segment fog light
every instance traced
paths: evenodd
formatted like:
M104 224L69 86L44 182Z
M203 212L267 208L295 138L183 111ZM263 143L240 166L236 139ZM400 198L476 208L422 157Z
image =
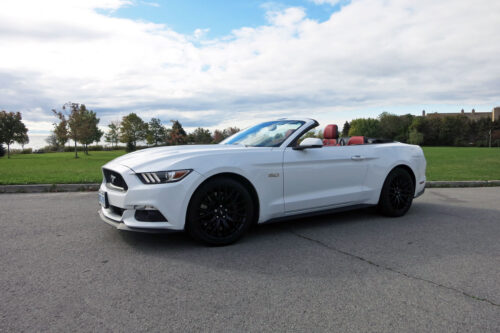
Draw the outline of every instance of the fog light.
M135 211L135 218L137 221L146 222L167 222L167 220L158 210L154 209L147 209L149 210L144 209L140 209Z
M134 205L133 208L135 210L155 210L157 209L153 206L147 205Z

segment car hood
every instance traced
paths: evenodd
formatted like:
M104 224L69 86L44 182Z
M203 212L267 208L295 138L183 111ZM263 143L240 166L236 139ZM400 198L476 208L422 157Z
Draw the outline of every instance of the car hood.
M165 168L169 167L177 162L196 156L209 155L230 151L245 150L246 146L238 145L213 144L211 145L185 145L160 147L144 149L121 156L109 163L116 163L127 167L136 172L155 171L164 171ZM151 170L151 168L161 168L157 170Z

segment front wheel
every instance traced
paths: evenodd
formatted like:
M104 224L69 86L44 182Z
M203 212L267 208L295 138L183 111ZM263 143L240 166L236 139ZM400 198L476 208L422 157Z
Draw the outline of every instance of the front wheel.
M254 204L251 196L247 188L237 181L230 178L214 178L201 185L196 191L193 196L188 207L186 228L188 232L193 238L209 245L219 246L231 244L243 236L253 222L254 216Z
M382 189L378 205L379 211L386 216L396 217L403 216L410 208L414 196L415 188L412 178L408 172L401 168L397 168L390 172L385 181Z

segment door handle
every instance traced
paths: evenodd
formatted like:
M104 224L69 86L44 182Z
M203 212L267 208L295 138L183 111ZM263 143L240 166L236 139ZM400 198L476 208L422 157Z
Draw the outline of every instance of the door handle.
M354 155L356 156L352 156L351 159L356 161L360 161L365 159L365 158L359 155Z

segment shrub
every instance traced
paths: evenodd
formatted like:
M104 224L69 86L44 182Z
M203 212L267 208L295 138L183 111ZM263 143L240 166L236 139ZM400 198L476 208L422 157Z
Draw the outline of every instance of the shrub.
M23 149L11 149L10 151L11 155L14 154L31 154L32 152L32 148L27 148Z
M487 140L476 140L475 142L475 146L478 147L488 147L489 144Z
M65 147L61 150L64 152L74 152L75 149L74 146L63 146ZM78 152L82 152L84 150L82 146L77 146L77 150Z
M59 148L54 146L49 146L51 145L47 146L46 146L40 149L41 150L43 150L45 152L57 152Z
M19 154L21 153L21 149L17 149L11 148L10 150L10 154L12 155Z
M91 151L103 151L104 149L102 145L95 145L93 146L88 146L88 150Z
M5 149L1 143L0 146L0 157L3 157L4 156L6 152Z

